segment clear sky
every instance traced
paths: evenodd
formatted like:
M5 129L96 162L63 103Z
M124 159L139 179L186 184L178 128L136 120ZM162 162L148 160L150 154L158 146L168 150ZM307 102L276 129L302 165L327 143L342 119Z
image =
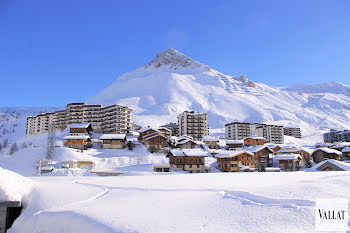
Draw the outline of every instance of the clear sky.
M135 69L150 61L156 54L170 47L174 48L196 60L209 65L215 69L234 76L242 74L252 80L265 83L272 86L287 86L297 83L317 83L332 81L350 84L350 0L306 0L274 1L270 0L172 1L63 0L0 0L0 106L63 106L69 102L83 101L100 91L112 82L121 74Z

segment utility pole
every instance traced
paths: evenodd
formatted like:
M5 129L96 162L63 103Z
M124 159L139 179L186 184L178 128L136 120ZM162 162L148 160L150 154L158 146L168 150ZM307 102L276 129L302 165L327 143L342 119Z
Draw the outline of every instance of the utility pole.
M49 124L48 135L47 146L46 157L49 161L50 166L51 165L55 155L56 137L56 131L55 127L53 123L51 123Z

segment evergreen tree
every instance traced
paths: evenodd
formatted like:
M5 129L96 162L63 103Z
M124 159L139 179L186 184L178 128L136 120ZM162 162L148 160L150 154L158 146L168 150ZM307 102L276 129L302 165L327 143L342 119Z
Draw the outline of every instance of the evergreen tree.
M27 148L27 145L24 141L23 144L21 146L22 150L23 149Z
M130 151L132 151L134 148L134 144L130 141L128 141L127 146Z
M2 147L5 148L8 146L8 139L6 138L3 142L3 143Z
M9 151L9 154L12 155L16 152L18 151L18 147L16 142L13 144L12 145Z

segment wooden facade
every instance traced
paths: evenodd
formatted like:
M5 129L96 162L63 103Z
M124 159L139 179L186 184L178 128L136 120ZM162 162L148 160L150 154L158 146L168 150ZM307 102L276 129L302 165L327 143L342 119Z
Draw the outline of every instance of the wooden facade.
M340 160L341 152L339 152L339 151L326 148L322 148L315 150L311 155L314 162L317 163L324 161L326 159L331 159Z
M221 154L216 155L217 163L217 167L220 171L227 172L235 172L242 171L242 170L246 171L250 170L247 168L254 168L253 158L254 156L251 152L243 151L236 151L236 152Z
M126 139L126 135L124 134L105 134L100 137L100 140L102 140L102 145L100 146L104 149L122 149L126 147L126 143L125 145Z
M245 138L244 141L244 145L247 146L251 146L264 145L265 141L265 139L256 137L247 137L249 138Z
M166 156L167 157L169 158L169 162L171 166L172 166L174 170L183 170L188 172L193 173L205 172L205 157L207 156L205 151L200 152L196 155L189 155L185 153L188 151L192 149L189 149L185 150L179 149L172 149L174 150L170 150ZM193 149L191 150L202 150L200 149Z
M85 150L92 147L91 140L89 137L85 138L79 138L79 136L75 136L78 138L74 138L74 136L72 137L68 136L63 139L67 140L64 142L64 146L65 146L76 149Z
M297 171L300 167L301 156L298 154L287 154L289 155L283 154L277 154L275 157L275 158L278 162L278 166L281 170L286 171Z
M172 135L172 131L170 129L163 127L159 128L158 131L159 131L168 139L170 139Z
M176 146L176 148L185 149L192 149L196 147L197 145L194 141L186 139L185 140L181 140L183 141L177 143Z

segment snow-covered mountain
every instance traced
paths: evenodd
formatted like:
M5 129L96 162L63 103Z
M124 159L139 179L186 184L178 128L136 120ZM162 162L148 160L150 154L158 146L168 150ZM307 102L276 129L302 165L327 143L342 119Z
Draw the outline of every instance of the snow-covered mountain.
M87 100L88 103L101 103L105 105L117 103L127 105L134 109L134 119L137 123L156 126L171 121L176 121L179 113L190 109L208 113L209 128L223 128L226 123L236 120L240 121L274 123L284 125L300 126L304 132L312 132L316 129L340 128L348 128L350 117L350 86L333 82L316 85L300 85L289 88L276 88L249 80L242 75L238 77L228 75L215 70L209 66L195 61L172 48L158 54L151 62L133 71L123 74L101 92Z

